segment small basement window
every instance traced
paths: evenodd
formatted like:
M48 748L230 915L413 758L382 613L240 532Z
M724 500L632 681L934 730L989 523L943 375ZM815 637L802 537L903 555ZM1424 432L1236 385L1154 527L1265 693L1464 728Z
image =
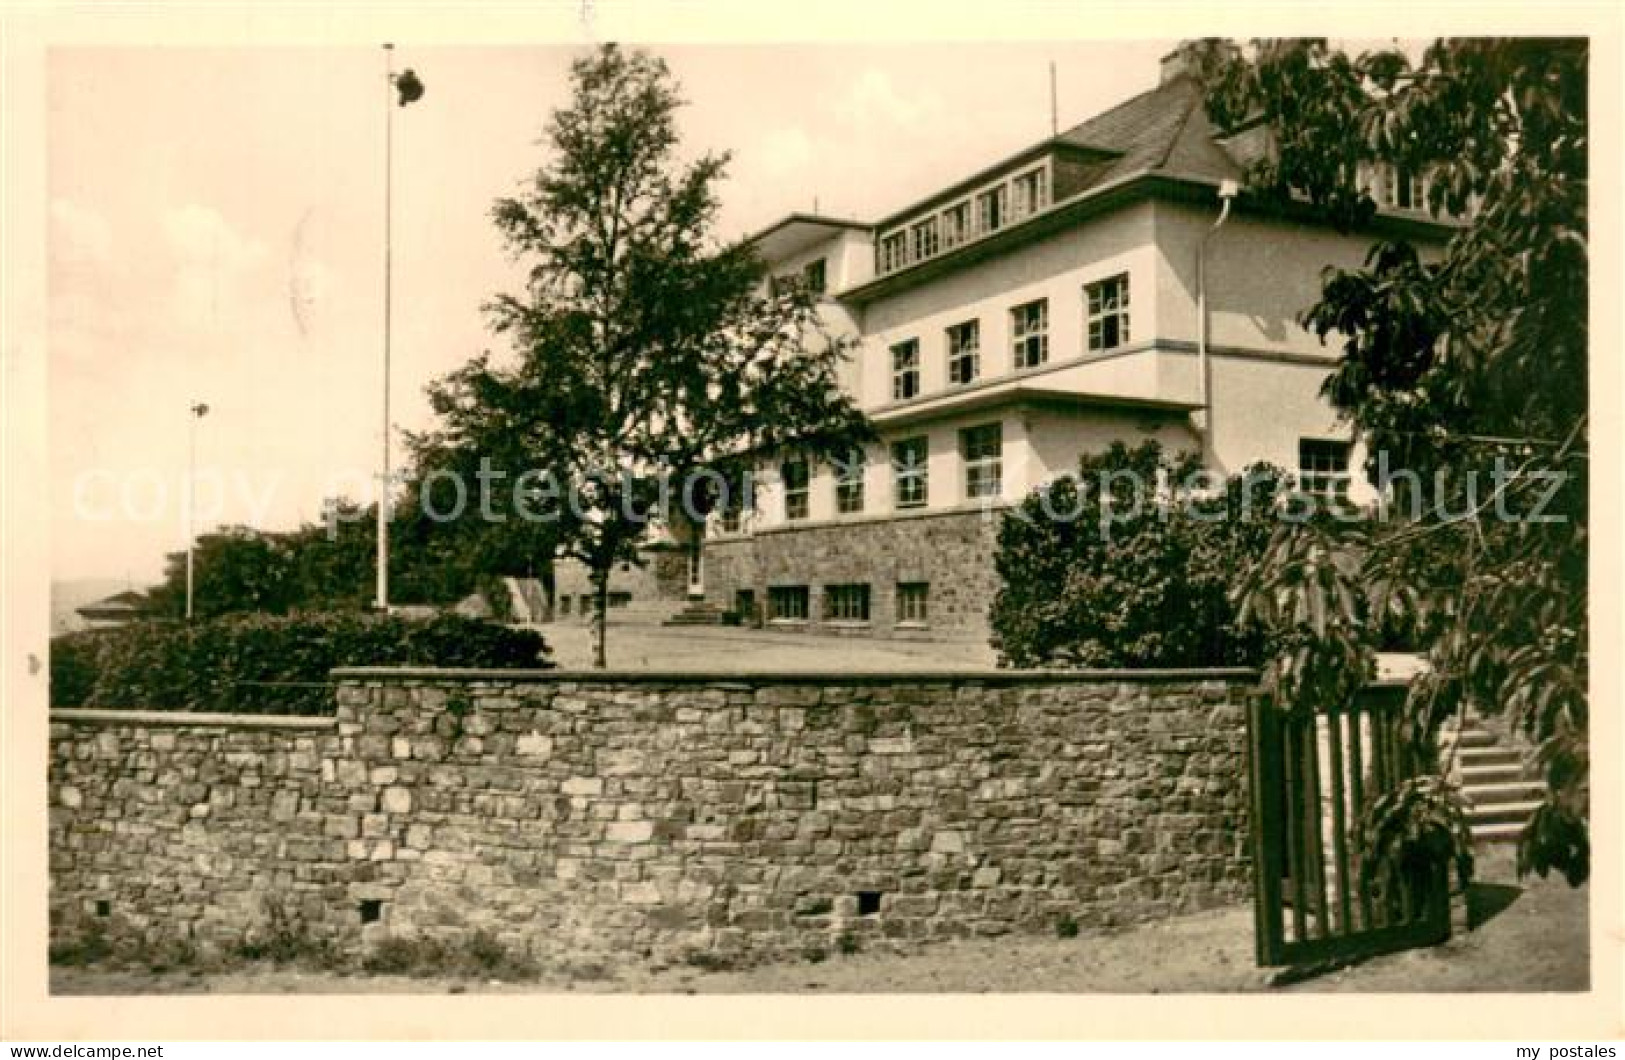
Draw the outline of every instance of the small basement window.
M859 916L869 916L879 914L882 894L878 891L859 891L857 895L857 911Z
M369 924L377 922L381 919L383 902L377 899L367 899L359 902L359 911L361 924Z
M111 901L104 899L97 899L94 904L95 914L99 918L108 918L111 914Z

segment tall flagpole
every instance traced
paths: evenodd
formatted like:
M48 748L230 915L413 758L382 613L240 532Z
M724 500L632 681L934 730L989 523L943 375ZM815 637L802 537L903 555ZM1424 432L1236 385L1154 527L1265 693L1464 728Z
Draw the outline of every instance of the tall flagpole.
M389 605L388 554L388 530L391 476L390 403L391 339L391 233L392 211L392 141L393 111L391 95L394 85L392 43L385 43L386 74L385 85L386 135L384 168L385 181L384 240L382 456L382 471L377 509L377 542L376 605L378 610L387 612Z
M188 432L188 470L186 500L186 535L187 545L185 575L185 617L189 622L194 616L194 571L195 529L194 522L196 433L197 421L208 413L208 405L196 401L189 407Z

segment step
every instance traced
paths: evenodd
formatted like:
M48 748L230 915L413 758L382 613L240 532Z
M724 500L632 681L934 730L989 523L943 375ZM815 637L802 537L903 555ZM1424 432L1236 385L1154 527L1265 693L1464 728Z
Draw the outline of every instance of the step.
M1486 729L1478 728L1469 728L1459 734L1456 741L1462 748L1498 747L1499 743L1494 733Z
M1524 821L1476 825L1470 825L1470 833L1475 842L1491 843L1500 842L1515 842L1519 839L1526 824Z
M1462 788L1523 781L1528 779L1521 763L1515 764L1506 763L1483 765L1462 765L1459 770Z
M1532 799L1538 803L1544 797L1544 787L1539 781L1518 780L1510 782L1482 784L1463 784L1463 794L1474 807L1496 805L1513 802L1527 802Z
M1458 759L1463 769L1482 766L1516 765L1521 766L1524 760L1522 755L1518 750L1503 748L1462 748L1458 753Z
M724 624L724 611L712 604L694 603L687 606L662 621L663 626L712 626Z
M1469 824L1524 823L1542 804L1541 800L1533 799L1485 805L1474 805L1469 808L1467 815Z

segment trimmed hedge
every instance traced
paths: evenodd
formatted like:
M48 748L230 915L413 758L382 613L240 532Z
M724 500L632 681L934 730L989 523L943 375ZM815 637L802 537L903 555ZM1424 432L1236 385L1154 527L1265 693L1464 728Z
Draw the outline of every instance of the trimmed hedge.
M535 668L551 666L541 634L451 614L419 619L358 613L326 613L297 616L233 615L195 622L147 621L115 629L78 632L53 638L51 656L51 701L53 706L312 715L331 714L334 708L329 672L337 666L404 665L491 668Z

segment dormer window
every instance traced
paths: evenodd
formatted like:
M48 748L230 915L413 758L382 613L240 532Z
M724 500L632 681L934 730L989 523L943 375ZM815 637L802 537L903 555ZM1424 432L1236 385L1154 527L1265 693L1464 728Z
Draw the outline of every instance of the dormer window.
M881 271L888 272L900 268L906 263L907 237L906 233L896 232L883 238L880 245L881 261Z
M1002 185L976 196L978 231L983 234L991 233L1001 228L1006 223L1008 210L1008 186Z
M942 243L944 249L952 248L968 240L971 236L971 204L967 201L948 208L942 215Z
M1016 178L1013 182L1014 198L1014 216L1020 218L1036 212L1046 206L1048 201L1047 176L1045 169L1039 168Z
M913 245L913 260L920 261L933 256L937 253L939 245L937 219L933 217L912 226L911 230Z

